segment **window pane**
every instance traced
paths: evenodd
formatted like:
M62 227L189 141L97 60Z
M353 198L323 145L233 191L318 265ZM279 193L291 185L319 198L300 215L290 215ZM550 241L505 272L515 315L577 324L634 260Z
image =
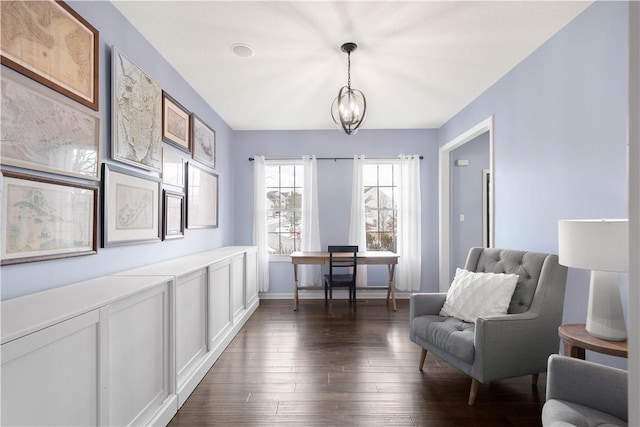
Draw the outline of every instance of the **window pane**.
M265 184L268 191L279 187L280 173L280 166L271 166L265 165Z
M393 211L389 210L381 210L379 216L380 219L379 228L380 231L389 231L393 232L395 227L394 226L394 216Z
M282 196L279 190L267 190L267 194L268 202L267 209L275 209L279 208L283 206L282 201Z
M365 195L365 221L367 244L367 250L384 251L395 251L397 208L394 174L394 164L384 164L372 165L365 165L364 189Z
M281 165L280 168L280 186L284 188L287 187L294 187L294 165Z
M365 164L363 167L363 184L365 187L370 186L378 186L377 170L378 166L376 165Z
M379 208L395 208L394 194L393 187L380 187L379 196L379 202L378 204Z
M279 165L272 164L265 167L268 204L267 217L267 224L269 251L273 254L288 254L301 249L301 230L303 183L304 166L291 164Z
M389 164L383 165L378 165L378 174L379 184L377 185L384 186L389 186L393 185L393 165Z
M302 188L292 188L290 189L286 189L285 199L286 201L285 207L288 209L301 209L302 205Z
M365 209L374 209L378 208L378 187L365 187L364 191L364 195Z

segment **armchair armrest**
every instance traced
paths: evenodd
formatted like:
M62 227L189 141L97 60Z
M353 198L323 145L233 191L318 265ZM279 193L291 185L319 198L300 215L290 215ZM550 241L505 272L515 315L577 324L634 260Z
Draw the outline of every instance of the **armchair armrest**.
M412 294L410 297L410 320L423 315L438 315L446 299L446 293L422 293L418 294Z
M546 400L554 399L568 401L590 407L615 416L627 421L628 413L628 400L627 391L628 375L627 371L578 359L555 355L551 355L548 360Z
M545 372L548 356L558 351L559 339L556 326L546 318L539 316L536 312L529 311L521 314L511 314L482 317L476 320L474 343L476 349L473 376L482 382L491 381L495 379Z

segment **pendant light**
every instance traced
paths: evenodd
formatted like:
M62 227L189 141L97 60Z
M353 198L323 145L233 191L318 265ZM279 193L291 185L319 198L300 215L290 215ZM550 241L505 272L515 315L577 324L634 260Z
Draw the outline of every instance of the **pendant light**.
M355 51L357 47L356 43L348 42L341 45L341 50L348 54L348 79L347 86L343 86L339 91L338 95L333 102L331 112L333 120L341 131L344 131L347 135L351 135L355 134L366 118L366 99L363 93L359 90L351 88L350 59L351 52Z

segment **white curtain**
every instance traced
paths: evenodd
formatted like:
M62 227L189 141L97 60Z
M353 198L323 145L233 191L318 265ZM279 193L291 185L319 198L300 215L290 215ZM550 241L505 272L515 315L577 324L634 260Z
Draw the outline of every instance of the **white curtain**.
M321 251L320 240L318 208L317 162L315 155L313 156L303 156L304 179L303 186L304 188L302 198L302 238L301 249L303 252L314 251ZM300 286L306 286L321 285L322 282L320 265L300 265Z
M364 199L363 174L363 167L365 159L364 155L359 156L355 154L353 162L352 193L351 204L350 222L348 242L349 245L358 245L360 252L366 252L365 206ZM357 267L356 281L357 286L366 286L367 282L367 271L366 266L362 265Z
M258 286L260 292L265 292L269 290L269 259L267 235L267 226L266 222L267 214L267 203L265 177L265 156L254 156L254 210L253 233L253 243L257 248L257 264Z
M396 288L402 291L415 291L420 290L421 284L421 207L420 174L420 161L418 155L399 155L398 187L399 193L398 206L397 251L399 257L396 274Z

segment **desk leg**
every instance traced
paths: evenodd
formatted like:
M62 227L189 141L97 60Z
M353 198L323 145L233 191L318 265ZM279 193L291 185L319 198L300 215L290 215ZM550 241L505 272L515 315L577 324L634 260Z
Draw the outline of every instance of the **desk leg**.
M389 278L389 286L387 296L387 303L389 299L389 297L391 297L392 302L394 311L397 311L397 309L394 290L394 280L395 264L389 264L388 266Z
M298 266L297 264L293 264L294 274L294 311L297 311L298 307Z
M580 359L585 360L585 349L565 343L564 344L564 355L567 356Z

